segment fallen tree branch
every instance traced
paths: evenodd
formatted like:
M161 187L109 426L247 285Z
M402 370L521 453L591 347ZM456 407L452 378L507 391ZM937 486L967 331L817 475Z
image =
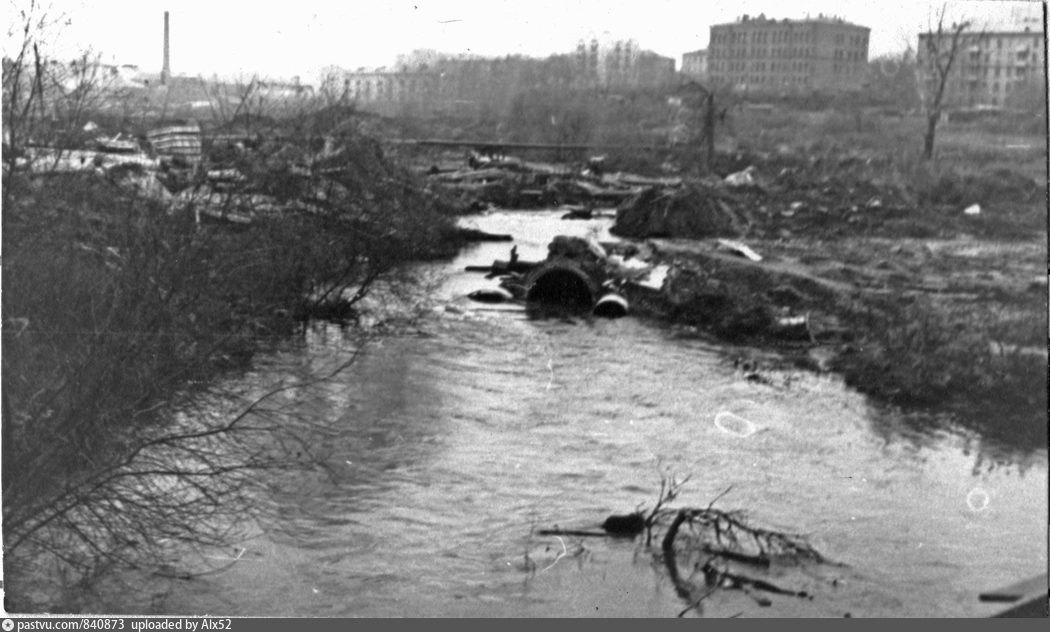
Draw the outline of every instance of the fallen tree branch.
M753 526L746 520L743 512L715 509L714 505L733 490L731 485L713 498L705 508L687 507L672 509L668 506L677 496L688 477L679 482L672 474L662 474L657 502L651 510L636 509L635 513L611 516L601 525L603 531L588 529L547 529L538 531L539 535L596 537L614 535L634 537L646 530L646 548L651 546L654 529L666 525L660 545L662 560L676 593L688 605L676 616L681 617L700 606L705 599L719 589L741 590L763 608L773 603L757 592L785 595L803 599L814 599L808 592L788 589L761 578L752 577L730 569L730 564L746 565L761 573L769 570L775 557L793 563L831 563L810 545L804 536ZM702 573L704 579L698 583L692 576L684 577L679 567L679 556L690 558L682 563Z
M591 537L607 537L611 534L603 531L597 531L566 529L552 528L554 529L543 529L536 531L536 534L542 536L568 536Z
M747 590L747 588L752 588L766 592L804 598L812 599L812 595L805 591L794 591L782 588L765 580L757 579L738 574L732 573L727 570L715 568L709 560L702 568L708 582L723 588Z

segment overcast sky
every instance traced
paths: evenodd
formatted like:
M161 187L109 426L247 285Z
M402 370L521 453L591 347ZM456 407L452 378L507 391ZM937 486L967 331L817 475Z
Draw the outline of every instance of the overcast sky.
M105 63L138 64L143 71L159 72L162 59L163 11L171 13L171 67L174 74L237 77L258 74L278 79L299 75L305 83L316 83L321 69L332 64L346 68L392 66L399 54L419 49L486 55L521 54L540 57L572 50L579 39L592 37L633 38L644 48L675 58L680 66L682 53L707 47L710 25L734 20L742 14L798 19L824 12L871 28L870 57L902 51L939 9L942 0L870 0L866 2L755 0L709 3L698 0L412 0L253 2L215 0L35 0L52 18L61 18L48 38L57 57L70 57L87 46L103 55ZM1040 3L958 0L949 4L949 14L981 19L998 17L1024 6L1040 15ZM31 0L7 0L5 15L9 32ZM5 41L5 54L10 47L11 35Z

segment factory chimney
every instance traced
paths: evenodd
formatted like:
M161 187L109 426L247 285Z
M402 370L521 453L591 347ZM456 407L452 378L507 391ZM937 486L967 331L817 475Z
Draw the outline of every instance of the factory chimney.
M163 53L163 66L160 79L161 85L167 85L170 75L169 31L169 11L164 11L164 30Z

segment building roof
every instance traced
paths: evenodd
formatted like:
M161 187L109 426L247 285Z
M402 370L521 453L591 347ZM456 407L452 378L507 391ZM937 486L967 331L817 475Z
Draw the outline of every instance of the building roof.
M644 57L650 59L657 59L675 61L675 58L662 55L651 50L646 49L638 52L638 57Z
M734 22L713 25L713 27L738 26L742 24L753 25L772 25L777 24L798 25L829 24L845 26L870 30L870 27L863 26L849 22L840 17L821 14L815 17L808 15L803 19L798 19L784 18L780 19L774 18L767 18L764 13L757 16L743 15Z
M973 20L973 30L989 33L1021 33L1025 32L1040 33L1044 30L1042 3L1003 3L995 16Z
M977 26L968 29L962 33L961 38L966 41L977 39L986 40L990 38L1001 37L1017 37L1030 38L1034 36L1044 36L1043 31L1005 30L982 30ZM918 34L920 41L937 34L925 31Z

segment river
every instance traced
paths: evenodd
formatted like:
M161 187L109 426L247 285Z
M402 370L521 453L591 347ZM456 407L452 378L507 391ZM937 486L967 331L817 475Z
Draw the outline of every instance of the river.
M657 498L662 472L689 477L677 504L704 507L723 491L718 507L744 510L754 524L807 535L818 551L841 565L784 570L775 581L813 595L812 600L774 594L765 608L741 590L718 590L688 616L982 616L992 611L976 594L1046 571L1047 561L1047 467L1045 455L988 461L978 438L950 432L924 433L901 415L878 409L832 376L803 373L773 375L769 383L750 382L731 362L732 350L678 335L657 323L631 317L616 320L530 319L519 306L472 304L464 295L491 282L462 268L508 258L509 243L488 243L469 247L455 260L423 269L437 282L427 314L411 332L380 337L316 400L301 405L328 420L329 434L317 452L326 467L277 480L270 498L274 516L251 526L251 535L229 551L240 559L226 571L190 581L169 581L149 602L126 605L127 610L153 613L310 616L674 616L685 607L653 553L638 541L534 535L543 527L595 527L609 514L626 513ZM483 230L514 234L521 259L541 259L553 234L607 236L608 220L561 222L555 212L499 212L468 220ZM334 327L316 326L302 342L262 357L250 377L264 382L284 372L335 360L357 344Z

